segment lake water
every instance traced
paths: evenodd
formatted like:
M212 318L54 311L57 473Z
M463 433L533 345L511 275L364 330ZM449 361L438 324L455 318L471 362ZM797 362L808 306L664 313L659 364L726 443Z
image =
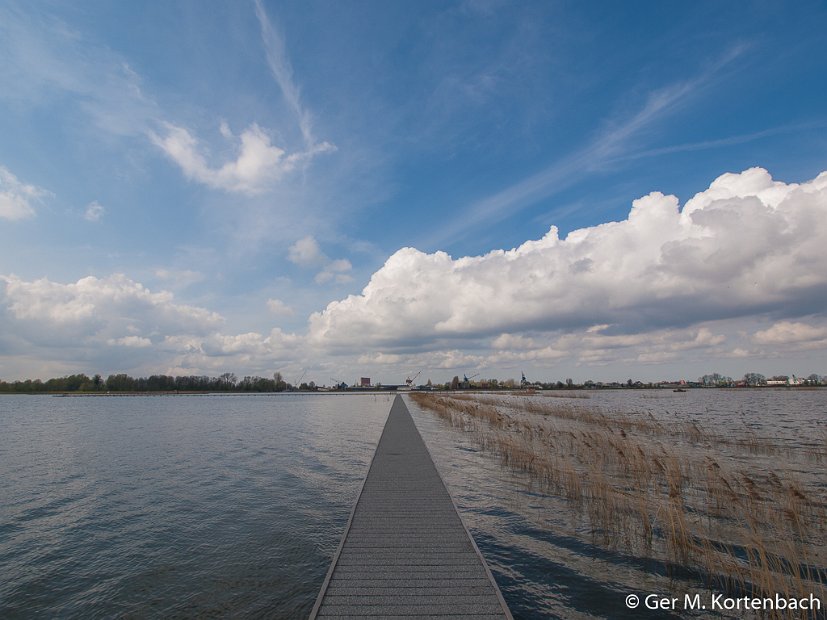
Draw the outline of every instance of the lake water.
M46 396L5 396L0 399L0 614L1 618L104 617L185 617L260 616L297 619L308 615L338 542L392 403L388 396L346 396L234 395L220 396L58 398Z
M693 573L669 571L663 563L593 542L588 525L573 519L571 507L565 500L538 492L529 475L504 469L497 457L480 450L472 434L453 428L447 422L409 403L409 408L466 523L486 559L515 618L605 618L758 617L734 613L648 611L642 608L628 610L624 598L631 593L671 596L673 592L702 592L705 601L710 599L704 583ZM718 434L735 437L766 437L791 448L823 451L827 433L827 390L696 390L680 393L664 390L610 390L573 393L588 398L567 398L566 392L531 397L564 406L654 418L662 423L691 421ZM827 477L824 473L824 463L805 459L788 468L819 494L822 504L827 503ZM763 467L787 467L787 459L761 455L751 457ZM490 400L508 402L508 397L490 395ZM822 601L822 615L827 607L827 600Z
M257 617L302 618L308 615L341 535L390 408L391 395L213 395L111 398L56 398L48 396L3 396L0 400L0 618L102 617ZM408 402L410 411L516 618L641 617L623 607L623 596L633 588L665 593L670 585L655 563L599 548L555 525L555 501L533 491L529 480L503 469L498 460L476 449L470 437ZM697 391L682 394L629 391L593 393L591 399L578 399L578 405L668 416L692 417L709 424L753 427L758 435L774 433L795 442L821 437L827 420L827 391Z

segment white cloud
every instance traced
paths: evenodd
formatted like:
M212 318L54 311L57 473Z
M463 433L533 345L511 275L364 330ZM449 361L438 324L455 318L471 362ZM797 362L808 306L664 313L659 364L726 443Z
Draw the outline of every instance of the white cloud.
M232 368L259 369L277 367L297 359L302 352L303 339L297 335L275 328L266 335L256 332L249 332L241 334L224 334L216 332L203 336L193 336L175 335L169 336L160 344L160 349L174 355L174 365L190 368L198 368L204 371Z
M145 348L152 345L152 341L148 338L137 336L125 336L125 337L109 339L106 343L113 346L121 346L133 348Z
M323 284L332 281L339 283L346 283L354 280L351 275L352 265L348 259L329 259L321 249L313 236L307 236L295 242L288 250L288 259L295 264L304 267L323 265L323 269L314 276L314 281L318 284Z
M299 115L304 144L293 152L272 144L270 136L254 122L236 138L225 120L218 129L223 137L236 143L237 155L233 160L216 163L210 161L207 151L185 127L162 121L171 117L143 89L142 78L124 57L104 47L92 44L71 26L55 18L39 19L0 8L0 55L4 60L0 65L0 83L16 85L0 90L0 98L39 103L68 94L101 130L119 136L146 136L183 170L188 178L212 188L247 194L258 194L266 191L287 174L321 154L335 151L336 147L328 142L315 142L310 131L310 116L301 106L297 88L292 82L292 71L284 53L283 44L259 5L256 9L268 48L267 58L272 70L281 63L279 84L292 108ZM0 218L4 212L29 214L27 209L21 211L19 200L10 202L0 194Z
M53 282L45 278L28 282L15 276L0 276L0 280L6 285L1 300L17 330L23 332L32 342L49 343L56 339L62 342L111 342L134 347L137 339L170 333L208 333L222 324L223 320L220 315L198 307L176 303L171 293L162 291L155 293L122 274L115 274L104 278L89 276L68 284Z
M260 0L255 0L255 11L260 25L262 40L265 47L267 62L273 76L280 88L284 97L297 120L305 143L308 148L312 148L315 143L312 132L312 122L309 112L303 107L299 89L293 78L293 69L287 54L286 44L283 36L270 20ZM324 143L324 148L331 149L332 145Z
M742 54L747 48L743 45L736 45L694 77L648 92L644 103L635 114L622 119L616 118L604 123L602 128L591 142L536 173L459 211L458 215L440 225L426 241L429 246L443 246L450 240L463 237L482 224L491 224L505 219L526 208L567 188L615 160L629 157L629 144L653 125L688 102L712 83L721 70Z
M809 346L814 344L825 345L827 340L827 328L824 324L816 325L795 321L779 321L767 329L756 332L753 337L754 343L765 345L802 345Z
M286 174L294 170L300 163L308 160L318 154L331 151L332 147L325 143L297 153L287 154L285 150L272 144L266 132L254 123L242 132L239 138L237 157L218 166L211 166L197 139L185 128L165 122L166 134L161 136L154 132L149 132L150 140L179 166L187 177L215 189L248 194L258 194L267 190ZM221 124L221 134L233 138L225 122Z
M21 371L17 365L21 357L38 352L45 358L37 364L42 369L47 365L64 368L63 372L75 372L94 363L101 372L130 371L137 373L157 373L166 368L185 368L197 373L218 373L226 371L269 373L292 362L306 353L302 336L274 329L267 333L249 332L237 334L223 332L224 320L220 315L203 308L177 302L170 292L154 292L121 273L101 278L91 276L65 284L44 279L27 281L15 276L0 276L0 336L10 336L1 339L0 368L4 375Z
M337 147L329 142L318 142L314 139L310 114L302 104L299 89L293 80L293 68L288 57L284 38L271 22L260 2L256 1L255 8L270 70L296 119L302 134L303 147L290 154L285 148L274 145L266 131L254 123L240 133L237 158L217 166L210 165L204 150L193 135L186 128L166 123L166 135L160 136L154 132L149 132L150 139L176 163L188 178L213 188L246 194L260 194L270 189L285 176L318 155L335 151ZM235 140L235 136L226 121L221 121L219 131L226 140Z
M501 349L486 356L484 361L484 365L498 367L503 365L508 366L518 362L548 362L558 360L572 356L572 352L559 349L554 346L549 346L526 348L524 345L515 349Z
M77 105L98 128L115 135L130 136L142 134L158 114L157 105L142 93L141 79L124 58L105 46L95 45L73 26L64 22L53 14L46 16L41 11L27 12L0 7L0 79L0 83L15 86L0 89L0 98L11 100L16 103L31 104L55 103L60 106Z
M534 339L518 334L510 334L504 333L495 338L491 344L494 349L531 349L536 347L536 343Z
M605 333L611 326L604 326L603 330L588 329L564 334L555 338L552 347L548 347L551 360L554 356L561 357L568 357L579 363L593 364L615 362L619 361L629 363L653 363L689 356L696 352L703 356L722 353L721 347L728 340L722 333L714 333L707 325L694 328L676 328L654 329L639 333L614 335ZM541 351L531 350L524 357L528 359L539 358Z
M361 365L366 366L389 365L395 366L403 362L403 357L396 354L388 354L380 352L372 353L360 355L356 361Z
M238 151L236 159L212 166L208 160L208 155L198 141L186 128L165 122L166 133L162 137L153 131L148 132L150 139L171 159L178 164L187 177L215 189L252 195L262 193L270 189L286 175L309 162L318 155L336 151L335 145L325 141L319 142L313 137L311 116L302 104L299 89L293 79L293 70L288 57L283 36L272 24L260 2L256 0L255 9L259 22L269 68L298 123L302 135L303 147L289 154L285 148L274 145L266 131L254 123L247 127L238 138ZM219 132L226 141L236 139L227 122L222 120L219 126Z
M312 236L307 236L296 241L288 250L288 260L297 265L302 266L313 266L325 262L327 258L321 250L316 239Z
M472 368L477 368L485 364L485 357L478 355L470 354L464 351L456 349L443 351L435 351L430 355L422 356L423 362L420 366L455 371L459 369Z
M49 191L20 181L13 173L3 166L0 166L0 218L15 221L35 216L34 203L52 194Z
M0 369L15 368L23 352L34 360L41 350L51 369L65 360L66 372L75 371L78 363L100 360L99 370L140 368L152 373L168 367L207 373L231 372L269 375L278 369L320 368L316 381L362 374L384 382L400 382L415 368L439 381L485 368L490 377L523 370L532 378L548 378L541 369L560 368L562 376L576 376L576 367L603 367L607 374L648 365L650 375L670 369L728 363L744 372L767 360L782 360L788 352L827 350L827 172L801 185L774 182L765 170L755 169L721 176L681 208L676 198L655 193L634 201L627 219L575 231L560 240L554 227L543 238L481 256L453 258L442 252L427 254L408 247L397 251L372 277L361 293L334 302L309 318L307 334L286 333L278 329L227 333L221 315L183 302L167 291L154 291L122 274L85 278L68 283L3 276L0 282ZM290 248L289 258L329 282L352 274L349 260L328 258L314 237L304 237ZM204 277L199 273L158 268L155 274L165 285ZM275 316L293 311L283 299L271 298L266 305Z
M314 279L316 283L321 284L334 280L337 283L346 283L352 281L353 279L349 272L352 270L352 265L348 259L337 259L328 263L324 269L316 275Z
M309 336L313 342L331 347L368 346L404 346L413 341L429 347L449 339L467 340L492 335L538 332L585 333L596 325L610 325L613 335L593 331L607 349L631 343L642 334L663 328L679 328L711 321L771 313L801 316L827 304L827 173L800 185L774 182L766 171L755 167L740 174L725 174L714 181L709 189L696 195L681 212L677 198L655 192L635 201L626 220L574 231L561 240L554 226L541 240L529 241L512 250L498 250L482 256L453 259L443 252L428 254L406 247L394 253L360 293L332 303L310 317ZM699 331L691 339L699 346L719 346L722 335Z
M267 300L267 309L273 314L279 316L290 316L294 314L294 310L286 303L279 299L272 298Z
M84 215L84 219L90 222L96 222L100 220L105 213L105 208L100 204L96 201L92 201L86 208Z

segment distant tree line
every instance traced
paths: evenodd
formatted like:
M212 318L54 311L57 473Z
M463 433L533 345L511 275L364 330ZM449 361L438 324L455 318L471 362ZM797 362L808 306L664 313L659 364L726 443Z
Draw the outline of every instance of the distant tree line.
M90 377L85 374L74 374L43 381L39 379L8 382L0 380L0 393L59 393L80 392L85 393L108 392L279 392L295 390L306 391L318 391L318 386L312 381L295 386L285 381L278 371L272 377L246 376L240 379L233 373L228 372L216 377L194 375L184 376L152 375L148 377L134 378L126 374L111 374L105 379L99 374ZM565 381L536 382L490 379L470 380L456 376L449 382L434 385L429 378L426 389L443 390L480 389L489 390L512 390L519 387L562 390L601 389L654 389L674 386L673 382L646 383L629 379L624 382L597 382L590 380L578 384L568 377ZM759 387L782 384L805 386L827 385L827 377L812 373L807 379L783 376L775 376L769 379L758 373L748 373L739 381L715 372L684 384L693 387Z
M587 380L582 383L577 383L570 378L554 381L517 382L513 379L501 380L496 379L462 380L457 375L449 382L431 385L429 379L429 388L437 390L453 390L472 389L495 390L511 390L521 387L550 390L615 389L651 389L672 388L679 384L694 387L760 387L784 384L791 386L827 386L827 377L814 373L805 378L789 377L785 375L778 375L768 378L759 373L746 373L742 379L736 379L717 373L711 373L701 377L696 381L671 381L647 382L631 379L621 382L606 382Z
M200 376L180 376L154 375L147 377L134 378L126 374L111 374L105 380L99 373L91 377L84 374L75 374L43 381L39 379L8 382L0 380L0 393L7 393L124 392L277 392L294 389L292 385L283 380L282 375L277 372L270 378L255 376L246 376L239 380L234 373L224 373L218 377ZM302 384L300 389L314 390L316 386L311 382Z

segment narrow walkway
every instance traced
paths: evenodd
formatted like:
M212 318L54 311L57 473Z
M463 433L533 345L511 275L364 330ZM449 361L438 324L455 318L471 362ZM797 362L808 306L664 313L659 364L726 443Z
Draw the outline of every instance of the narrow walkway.
M364 484L339 547L309 618L416 617L494 619L512 618L485 562L463 524L401 396L396 396Z

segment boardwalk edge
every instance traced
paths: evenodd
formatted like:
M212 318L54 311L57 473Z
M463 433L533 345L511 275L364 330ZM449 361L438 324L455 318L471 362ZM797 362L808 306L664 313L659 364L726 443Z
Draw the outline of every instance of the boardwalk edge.
M319 610L324 599L337 564L351 528L355 513L363 492L378 451L378 447L384 435L387 424L387 419L380 436L368 467L366 471L350 513L347 523L344 529L338 546L333 556L325 578L310 614L307 620L316 620ZM392 408L388 412L388 418Z

